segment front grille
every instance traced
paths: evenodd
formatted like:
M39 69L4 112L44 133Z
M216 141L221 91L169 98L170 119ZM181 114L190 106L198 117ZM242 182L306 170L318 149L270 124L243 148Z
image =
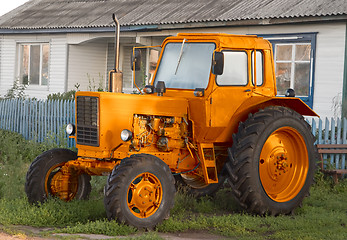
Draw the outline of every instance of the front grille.
M98 98L96 97L82 96L78 96L77 99L77 144L95 146L99 146L99 131L98 126L99 128L98 109Z

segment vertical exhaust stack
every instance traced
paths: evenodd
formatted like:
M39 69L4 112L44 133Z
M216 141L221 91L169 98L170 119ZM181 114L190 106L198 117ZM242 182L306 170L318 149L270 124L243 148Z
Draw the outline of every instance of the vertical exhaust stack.
M116 32L115 41L115 65L114 69L109 72L109 92L116 92L120 93L122 92L123 80L123 75L121 71L119 69L119 57L120 33L120 25L118 20L114 13L113 15L113 19L115 23L115 34Z

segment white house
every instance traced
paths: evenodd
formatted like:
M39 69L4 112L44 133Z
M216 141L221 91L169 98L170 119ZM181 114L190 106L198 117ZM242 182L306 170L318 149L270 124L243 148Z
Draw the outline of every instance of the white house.
M124 92L132 92L134 88L130 66L130 54L133 46L150 45L159 45L165 37L182 32L204 32L246 34L256 34L268 39L273 44L278 92L281 96L287 88L291 87L296 90L297 95L316 111L321 117L338 115L342 105L347 110L347 68L347 0L261 0L239 1L207 0L179 0L171 1L149 0L144 1L134 0L33 0L0 17L0 93L2 97L17 79L22 84L29 84L25 93L32 97L44 98L50 93L69 91L79 86L79 90L95 90L106 87L108 71L114 67L114 25L111 14L116 13L121 25L120 69L124 72ZM145 74L149 77L158 56L158 51L145 49Z

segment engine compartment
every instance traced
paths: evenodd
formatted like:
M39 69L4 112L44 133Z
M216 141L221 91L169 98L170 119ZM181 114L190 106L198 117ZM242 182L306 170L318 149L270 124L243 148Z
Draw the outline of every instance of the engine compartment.
M189 135L189 125L187 120L183 117L170 117L164 116L142 115L135 114L133 120L133 138L131 142L130 149L132 150L139 151L149 147L155 147L158 151L165 152L169 152L175 149L180 149L185 148Z

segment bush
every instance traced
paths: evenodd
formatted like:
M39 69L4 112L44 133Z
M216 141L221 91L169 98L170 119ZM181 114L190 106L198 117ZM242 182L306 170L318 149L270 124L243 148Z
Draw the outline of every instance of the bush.
M48 95L47 98L49 100L73 100L75 99L75 95L76 91L74 90L70 90L70 91L62 93L53 93Z
M28 97L25 93L25 89L26 89L28 85L22 84L20 84L18 79L14 81L13 86L9 89L4 97L6 99L16 99L14 98L24 99Z
M24 197L24 188L25 178L26 172L30 164L35 158L39 154L48 149L49 146L43 144L39 144L32 141L26 141L23 136L17 133L13 133L9 131L0 130L0 197L6 197L11 199L20 197Z

